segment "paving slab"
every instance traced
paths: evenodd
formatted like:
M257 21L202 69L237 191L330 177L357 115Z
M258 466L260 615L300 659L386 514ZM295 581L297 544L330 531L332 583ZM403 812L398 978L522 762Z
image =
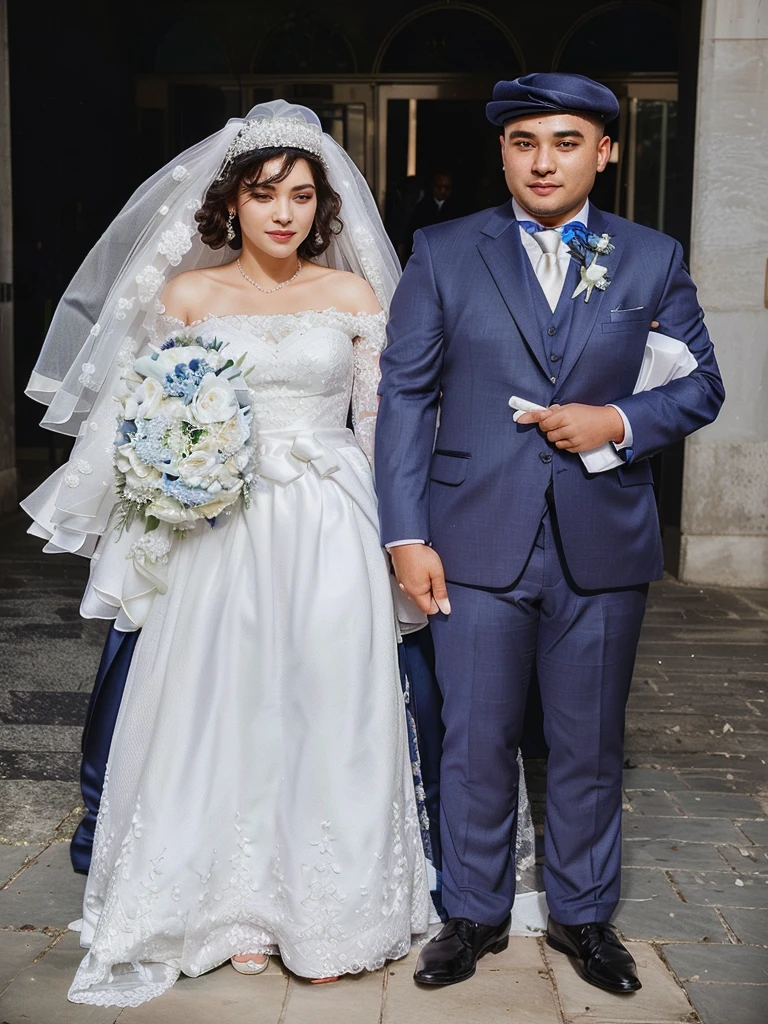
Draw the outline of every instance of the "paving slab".
M728 846L718 847L718 852L728 865L741 873L763 873L768 874L768 846L751 846L735 847ZM685 865L697 868L700 865Z
M662 892L655 895L620 900L613 922L625 938L646 941L678 940L723 943L729 941L728 935L719 918L717 910L712 907L686 904L673 895L669 896Z
M743 875L730 871L706 872L676 871L669 873L673 881L689 904L723 907L747 907L768 909L768 877L761 875Z
M45 752L0 750L0 778L8 780L60 781L79 782L81 758L81 751L59 751Z
M742 986L737 989L732 985L688 983L685 988L700 1017L702 1024L765 1024L768 1005L768 988L764 986Z
M736 908L726 907L721 910L721 914L741 942L755 945L768 946L768 911L760 909Z
M673 887L670 882L664 869L658 868L631 868L623 867L621 873L621 896L626 900L645 900L659 896L667 898L672 897L678 898Z
M28 724L74 726L81 730L87 713L89 695L83 692L38 690L34 691L22 691L10 690L7 695L7 701L4 710L0 711L0 722L7 724Z
M676 805L668 793L661 790L634 790L627 793L631 811L636 814L655 816L679 816L683 813Z
M506 953L485 956L479 963L475 977L459 985L431 989L414 985L412 978L418 951L413 951L406 959L390 965L381 1024L516 1024L562 1024L563 1019L559 1011L551 981L540 951L539 943L536 939L512 937Z
M25 968L31 965L34 960L52 941L50 936L41 933L0 931L0 994L5 991L18 974Z
M736 984L759 984L768 985L768 949L752 946L732 944L726 947L701 944L681 944L664 945L663 952L668 962L682 982L694 981ZM768 1008L768 991L766 991L766 1005Z
M682 785L676 773L668 770L635 768L625 770L623 774L623 789L628 790L666 790L683 789L688 787Z
M738 848L726 846L717 847L710 843L675 842L668 840L631 840L623 842L622 853L622 862L625 867L653 867L722 870L724 863L720 850L736 850L739 857Z
M43 847L39 845L23 844L25 845L0 845L0 888L27 862L34 858Z
M623 823L623 835L625 840L649 839L658 839L685 842L700 842L718 844L744 845L744 834L730 822L724 819L701 819L681 817L656 817L644 815L625 816Z
M674 797L688 814L695 817L722 817L732 819L764 819L764 813L760 804L750 796L739 794L722 794L707 792L679 792Z
M740 830L751 842L757 845L768 845L768 821L739 821L737 823Z
M67 993L83 954L77 935L68 932L38 963L23 970L0 997L0 1021L4 1024L114 1024L120 1014L120 1010L115 1008L78 1005L68 1002Z
M338 982L319 986L302 979L291 978L280 1024L353 1024L379 1024L385 979L385 969L377 972L365 972L361 974L344 976Z
M752 794L755 790L755 779L749 774L736 770L716 772L688 772L681 766L680 777L684 785L695 791L704 792L743 793Z
M69 857L69 849L67 843L53 843L8 887L0 891L0 927L19 928L29 924L40 930L45 927L64 928L72 921L82 916L82 901L85 882L85 876L73 873Z
M227 964L198 978L181 977L169 991L141 1006L120 1011L119 1024L279 1024L289 980L279 970L252 977L239 975ZM313 1017L307 1016L304 1024L313 1023ZM345 1020L338 1017L338 1024Z
M82 734L82 726L45 725L37 724L0 724L0 749L12 751L32 751L39 752L46 751L79 750Z
M644 943L631 942L628 946L636 962L643 989L628 995L619 995L606 992L587 983L578 975L570 959L549 949L544 952L553 972L565 1019L570 1024L690 1024L695 1018L685 994L676 982L651 946Z
M76 782L21 780L0 780L0 843L24 842L46 843L54 837L57 826L80 804L81 798L79 786Z

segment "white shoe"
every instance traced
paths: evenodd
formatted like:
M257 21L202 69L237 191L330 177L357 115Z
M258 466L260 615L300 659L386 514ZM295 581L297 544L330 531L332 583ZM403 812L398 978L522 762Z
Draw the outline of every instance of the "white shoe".
M265 963L258 963L254 960L249 960L245 962L239 962L232 958L230 961L235 970L244 975L257 975L265 971L269 965L269 955L266 955ZM253 954L257 956L262 954Z

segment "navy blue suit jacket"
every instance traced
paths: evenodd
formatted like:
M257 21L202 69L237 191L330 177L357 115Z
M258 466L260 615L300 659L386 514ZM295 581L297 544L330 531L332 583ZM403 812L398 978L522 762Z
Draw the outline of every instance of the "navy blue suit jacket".
M567 336L551 340L559 352L547 351L552 329L541 326L551 314L530 266L510 204L416 232L414 251L392 301L387 347L383 353L375 460L383 543L417 537L431 543L442 558L448 581L485 588L509 588L522 573L546 507L545 492L551 481L566 561L575 583L586 590L636 585L662 576L663 561L649 456L715 419L725 394L709 335L678 242L658 232L591 208L588 228L611 236L615 251L599 259L612 281L606 291L570 299L579 274L574 260L558 310L569 302ZM618 404L626 414L634 431L632 461L606 473L588 475L578 455L558 450L535 427L515 424L507 400L514 394L544 406L555 403ZM652 319L660 322L659 331L685 342L699 363L694 373L649 392L633 395Z

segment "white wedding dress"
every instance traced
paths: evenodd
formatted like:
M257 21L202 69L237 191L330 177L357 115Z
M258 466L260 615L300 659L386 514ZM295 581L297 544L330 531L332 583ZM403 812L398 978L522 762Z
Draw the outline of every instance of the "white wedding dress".
M260 457L251 507L197 526L166 555L167 592L156 594L138 640L113 740L84 900L82 944L89 948L68 994L74 1002L132 1007L166 991L182 972L195 977L241 952L278 952L290 970L309 979L374 969L409 952L412 935L427 931L430 903L415 800L396 650L396 625L387 559L380 546L371 470L361 445L370 453L375 420L378 355L384 344L385 314L351 314L330 310L282 315L212 315L193 327L194 334L227 342L234 358L245 352ZM110 531L100 541L82 611L85 616L113 618L132 602L129 549L143 534L139 524L119 539ZM159 318L166 337L186 330L181 322ZM345 426L351 398L356 436Z

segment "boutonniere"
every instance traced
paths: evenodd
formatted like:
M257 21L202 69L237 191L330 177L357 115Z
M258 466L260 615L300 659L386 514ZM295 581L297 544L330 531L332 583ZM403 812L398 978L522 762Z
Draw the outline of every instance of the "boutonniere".
M611 236L606 233L599 235L589 232L587 228L578 223L569 226L561 235L568 248L571 256L580 264L580 281L573 293L572 299L585 292L585 302L589 302L593 289L605 291L611 282L606 267L598 263L598 258L612 252L615 247L611 241Z

